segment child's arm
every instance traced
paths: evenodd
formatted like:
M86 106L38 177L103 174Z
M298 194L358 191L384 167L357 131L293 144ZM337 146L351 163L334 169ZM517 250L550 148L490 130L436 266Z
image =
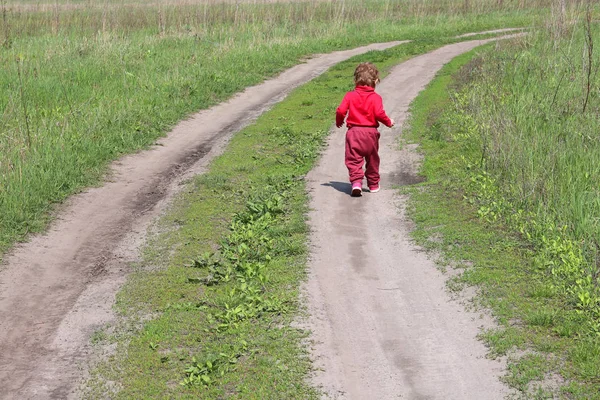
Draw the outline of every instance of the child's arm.
M337 108L336 113L336 125L338 128L342 127L345 118L349 108L349 104L348 97L349 96L345 95L339 107Z
M394 121L388 117L383 107L383 103L381 97L377 95L376 101L374 104L375 117L377 121L381 122L381 123L390 128L394 125Z

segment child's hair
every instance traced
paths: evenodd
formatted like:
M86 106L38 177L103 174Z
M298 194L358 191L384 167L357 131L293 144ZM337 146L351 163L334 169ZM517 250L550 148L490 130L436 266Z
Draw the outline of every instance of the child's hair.
M364 62L359 64L356 68L354 73L354 77L355 85L360 86L369 86L374 88L379 81L379 72L375 65L369 62Z

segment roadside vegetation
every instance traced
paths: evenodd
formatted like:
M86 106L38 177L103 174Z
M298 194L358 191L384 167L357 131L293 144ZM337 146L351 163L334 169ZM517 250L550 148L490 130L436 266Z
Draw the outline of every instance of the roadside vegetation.
M319 394L304 381L311 368L302 344L306 334L292 325L300 310L298 287L305 274L307 229L304 221L307 201L302 177L311 169L331 125L334 107L351 84L352 71L358 61L374 61L383 70L411 56L437 48L459 33L537 24L533 35L455 60L413 105L412 135L426 155L423 173L429 181L410 192L418 242L439 251L445 264L465 271L451 282L451 287L478 285L481 295L475 302L491 309L501 326L483 334L494 356L511 357L507 382L528 397L599 398L600 372L598 246L598 131L600 103L598 88L598 10L574 9L569 17L543 24L538 17L550 15L551 1L312 1L270 4L219 3L146 5L124 2L42 4L0 0L0 155L0 255L15 242L43 229L54 206L71 194L100 181L109 162L124 154L148 147L186 115L218 103L313 54L380 41L414 39L413 43L356 57L296 91L232 140L224 155L213 161L209 173L193 180L172 211L159 224L157 233L118 299L121 323L99 330L91 339L103 347L117 349L98 365L84 391L88 398L317 398Z
M508 356L509 366L505 381L528 398L563 398L600 399L600 243L600 143L597 138L600 127L600 85L598 44L600 40L599 9L591 4L569 9L568 19L551 18L527 37L494 45L457 59L413 102L410 140L419 142L425 157L422 173L427 177L427 184L407 190L411 195L411 213L418 225L414 234L420 244L439 252L441 265L463 272L450 281L450 287L458 290L466 286L477 286L479 293L474 302L492 310L500 326L481 335L490 346L491 356Z
M303 177L312 168L331 126L335 108L346 91L352 88L352 75L357 62L369 60L376 63L383 71L412 56L429 51L452 41L447 38L411 42L385 51L368 53L339 64L315 80L292 92L287 98L234 137L223 154L213 162L208 173L194 179L186 192L158 225L156 234L147 248L145 259L131 276L118 301L121 322L98 331L93 338L104 348L116 347L116 352L98 365L86 387L86 398L102 397L113 388L117 388L111 398L292 398L319 398L319 393L306 382L311 366L303 343L308 333L293 325L302 311L299 286L306 274L307 240L308 234L305 216L308 201Z
M145 148L187 115L223 101L232 95L299 62L311 54L347 48L371 42L448 36L492 28L526 26L538 15L548 11L536 9L547 2L541 1L526 6L516 1L495 2L424 1L309 1L269 4L246 4L242 2L177 2L146 4L125 1L85 2L54 1L47 3L0 0L0 206L0 257L15 241L24 240L29 233L43 231L54 207L68 196L100 181L109 162L124 154Z

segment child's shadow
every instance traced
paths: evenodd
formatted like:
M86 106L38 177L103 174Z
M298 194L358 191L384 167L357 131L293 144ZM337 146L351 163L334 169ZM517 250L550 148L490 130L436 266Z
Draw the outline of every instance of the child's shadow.
M321 184L322 186L326 186L331 187L335 189L340 192L347 194L350 194L351 190L351 184L348 182L329 181L331 182Z

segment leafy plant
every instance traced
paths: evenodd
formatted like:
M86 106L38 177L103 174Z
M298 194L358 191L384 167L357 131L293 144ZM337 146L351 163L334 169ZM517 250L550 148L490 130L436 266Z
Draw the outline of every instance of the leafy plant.
M228 353L221 353L217 355L210 355L204 360L200 362L193 358L192 363L185 371L187 376L181 383L181 385L188 386L207 386L214 383L214 376L222 376L226 373L234 369L239 359L247 353L248 349L248 345L245 341L241 341L240 346Z

